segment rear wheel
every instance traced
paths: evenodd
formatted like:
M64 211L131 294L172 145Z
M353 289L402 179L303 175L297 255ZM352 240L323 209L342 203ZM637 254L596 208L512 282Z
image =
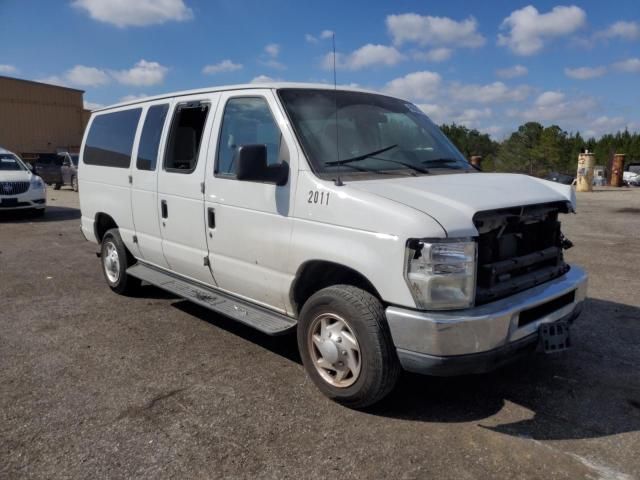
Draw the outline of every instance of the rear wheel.
M329 398L352 408L363 408L379 401L391 391L395 385L400 372L400 367L387 325L383 306L377 298L362 289L347 285L336 285L319 291L309 298L302 309L298 326L298 346L307 372L318 388Z
M71 180L71 184L73 191L78 192L78 181L76 176L73 176Z
M110 288L118 294L127 295L133 294L139 288L141 281L136 278L131 276L126 273L127 268L134 263L134 259L127 250L119 234L119 230L114 228L107 231L102 239L101 250L102 269L105 278Z

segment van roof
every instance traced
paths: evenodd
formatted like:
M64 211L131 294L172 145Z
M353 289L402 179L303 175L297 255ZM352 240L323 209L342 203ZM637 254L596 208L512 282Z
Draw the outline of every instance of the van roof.
M169 98L190 95L194 95L214 92L236 90L259 89L301 88L312 89L332 90L335 88L332 84L312 83L282 82L265 82L263 83L257 83L241 84L220 86L173 92L131 100L96 109L92 113L108 110L115 108ZM336 89L344 91L352 91L365 93L382 94L379 92L358 88L359 87L338 85Z

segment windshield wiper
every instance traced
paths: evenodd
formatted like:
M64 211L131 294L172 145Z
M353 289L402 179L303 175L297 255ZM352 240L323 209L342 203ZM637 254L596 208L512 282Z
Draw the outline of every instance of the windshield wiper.
M361 155L346 159L330 161L328 162L324 162L325 165L342 165L361 160L372 157L378 154L383 153L394 148L398 146L398 144L394 144L387 147L374 151Z
M392 159L377 157L378 154L383 153L398 146L398 143L385 148L354 157L347 159L325 162L325 165L347 165L351 163L369 158L373 158L379 160L404 166L410 169L415 173L429 174L429 171L423 168L414 165L410 163ZM381 172L380 170L370 170L372 171Z
M436 168L461 169L463 169L459 165L460 161L456 159L452 158L438 158L434 159L424 160L420 163L429 165L430 164L437 164L433 167ZM453 163L457 166L452 166L446 165Z

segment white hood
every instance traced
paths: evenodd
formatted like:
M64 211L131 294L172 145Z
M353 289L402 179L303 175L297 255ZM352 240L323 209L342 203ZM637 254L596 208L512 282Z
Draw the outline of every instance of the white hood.
M22 181L31 181L32 173L27 171L22 170L20 171L0 171L0 182L4 182L7 181L11 182Z
M509 207L561 201L568 201L575 207L575 193L571 187L557 183L517 174L469 173L435 175L353 182L348 183L349 187L381 196L414 208L427 214L440 223L450 237L478 235L473 222L473 216L478 212Z

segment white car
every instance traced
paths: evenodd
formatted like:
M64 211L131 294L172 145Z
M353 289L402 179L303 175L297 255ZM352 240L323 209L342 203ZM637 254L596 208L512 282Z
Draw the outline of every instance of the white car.
M420 109L406 101L371 92L318 85L277 83L210 88L128 102L93 112L82 143L79 175L82 230L87 239L98 244L106 283L116 293L127 294L146 281L273 336L297 328L298 347L308 375L325 395L350 407L364 407L381 399L392 389L401 369L427 374L446 375L486 372L535 349L551 353L566 349L570 343L569 328L582 309L588 279L583 269L564 263L563 250L572 244L561 234L559 216L576 208L572 187L522 175L477 172Z
M11 210L30 210L39 215L44 214L46 206L46 185L40 177L32 172L31 168L25 163L14 153L0 147L0 212Z
M636 186L640 186L640 164L632 164L627 167L627 170L623 172L623 181L628 185Z

